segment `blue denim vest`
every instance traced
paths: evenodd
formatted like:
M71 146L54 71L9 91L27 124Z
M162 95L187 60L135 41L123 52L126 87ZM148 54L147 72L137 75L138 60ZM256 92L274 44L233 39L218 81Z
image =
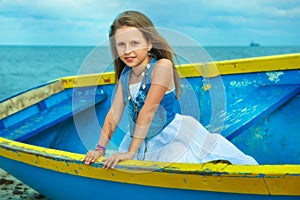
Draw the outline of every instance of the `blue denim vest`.
M123 86L124 98L129 116L128 116L130 123L130 135L133 136L134 130L136 123L137 117L140 111L144 104L146 97L151 85L151 77L153 69L157 60L153 58L150 63L150 67L146 73L149 73L143 76L141 85L139 89L138 94L135 100L129 99L129 91L128 80L129 82L131 68L127 66L124 69L121 75L120 80ZM156 111L151 123L148 131L147 138L152 137L161 132L175 117L175 110L174 106L175 98L175 92L173 91L166 94L161 101L159 106ZM137 107L137 113L135 110Z

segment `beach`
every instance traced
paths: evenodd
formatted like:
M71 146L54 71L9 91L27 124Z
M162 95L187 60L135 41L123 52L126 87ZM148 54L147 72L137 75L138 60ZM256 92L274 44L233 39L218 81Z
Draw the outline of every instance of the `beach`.
M24 184L6 172L4 170L0 169L0 199L3 200L45 200L47 199L44 195L40 194L36 191L28 186Z

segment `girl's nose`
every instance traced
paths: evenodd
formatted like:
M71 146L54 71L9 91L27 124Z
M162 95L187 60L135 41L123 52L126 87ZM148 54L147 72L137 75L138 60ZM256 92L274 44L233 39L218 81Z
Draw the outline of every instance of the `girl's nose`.
M124 54L130 54L132 51L132 47L131 49L130 45L126 45L124 50Z

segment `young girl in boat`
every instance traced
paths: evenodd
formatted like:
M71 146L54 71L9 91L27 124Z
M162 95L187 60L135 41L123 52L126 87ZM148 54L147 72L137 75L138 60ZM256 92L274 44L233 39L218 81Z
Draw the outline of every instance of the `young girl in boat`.
M164 38L158 33L150 19L142 13L134 11L127 11L117 16L112 25L109 33L111 49L115 61L114 63L116 76L118 84L112 105L107 115L95 150L90 150L86 155L83 161L87 164L95 162L99 157L104 156L107 145L118 125L124 112L127 112L130 123L130 129L129 133L125 135L117 153L103 159L104 168L113 168L121 161L133 159L168 162L201 163L217 160L225 160L233 164L244 164L255 165L258 163L250 156L246 155L231 143L219 134L209 133L197 120L192 117L175 113L174 103L181 93L181 89L178 75L174 66L173 55L173 50Z

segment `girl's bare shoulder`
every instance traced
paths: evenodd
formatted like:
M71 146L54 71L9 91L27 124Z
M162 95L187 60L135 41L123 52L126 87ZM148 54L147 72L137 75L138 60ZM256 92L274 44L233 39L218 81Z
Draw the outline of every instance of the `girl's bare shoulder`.
M157 81L158 82L165 82L169 80L173 77L173 64L171 60L164 58L162 58L157 61L153 70L152 76L153 80Z
M160 59L159 59L156 64L159 65L163 65L167 67L172 67L173 65L171 61L171 60L164 58Z

